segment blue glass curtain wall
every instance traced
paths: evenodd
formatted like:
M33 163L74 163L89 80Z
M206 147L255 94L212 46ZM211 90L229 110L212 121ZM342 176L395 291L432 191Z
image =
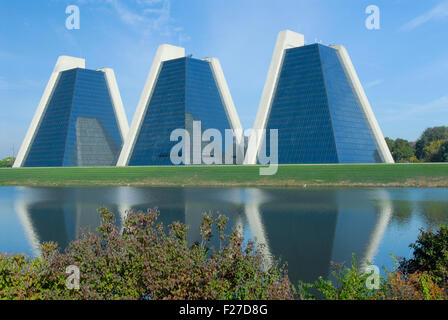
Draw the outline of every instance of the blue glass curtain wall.
M302 163L306 164L331 163L371 163L379 161L375 144L371 133L336 53L335 49L317 44L300 47L286 50L282 67L267 124L267 133L272 129L278 129L278 155L279 163L284 164ZM268 133L265 142L268 156L270 153L270 139Z
M170 158L170 152L173 146L179 142L170 142L171 132L176 129L185 129L190 132L194 121L201 121L202 132L208 129L218 129L224 139L226 129L231 129L219 91L208 61L200 60L186 57L163 62L139 132L129 162L129 166L158 165L172 165Z
M25 161L24 167L97 166L115 166L123 143L123 138L120 132L105 77L103 72L84 69L72 69L61 73L51 97L42 120Z

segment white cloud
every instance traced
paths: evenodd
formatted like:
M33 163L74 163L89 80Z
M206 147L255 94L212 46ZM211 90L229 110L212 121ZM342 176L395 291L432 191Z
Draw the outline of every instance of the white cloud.
M403 121L405 117L415 119L418 117L424 117L430 115L434 118L440 119L441 117L446 118L445 114L447 114L448 110L448 96L443 96L427 102L418 104L414 103L403 103L393 102L387 103L391 106L388 109L384 110L385 122L393 122L398 120Z
M38 80L26 79L15 82L8 81L5 77L1 76L0 77L0 90L14 90L21 89L38 88L43 86L44 85L44 81L42 80Z
M448 1L444 1L432 9L425 13L415 18L401 27L400 30L405 31L410 31L430 21L434 20L439 21L437 20L442 20L446 18L448 18Z
M426 103L419 105L411 105L409 109L409 114L426 114L432 112L447 111L448 109L448 96L443 96L441 97Z
M105 3L109 5L115 12L123 23L131 27L136 31L141 33L145 36L149 36L156 32L162 36L175 37L181 43L189 41L190 37L184 33L184 29L176 24L175 20L171 14L171 0L141 0L127 1L127 2L119 0L90 0L90 2ZM89 2L89 0L80 0L81 2Z
M382 84L384 81L383 79L379 79L377 80L376 80L369 82L364 86L367 88L371 88Z
M145 17L134 12L129 9L125 6L121 4L118 0L107 0L107 1L114 9L118 15L121 20L126 24L133 26L136 26L145 21Z

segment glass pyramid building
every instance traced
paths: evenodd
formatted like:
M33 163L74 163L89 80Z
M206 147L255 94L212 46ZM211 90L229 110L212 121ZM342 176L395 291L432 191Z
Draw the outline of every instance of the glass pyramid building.
M264 149L269 155L271 143L269 132L273 129L278 129L278 164L371 163L389 163L393 161L382 134L346 50L341 46L325 46L320 44L304 45L303 35L288 31L283 31L279 35L271 66L254 128L260 130L266 130L266 137L252 136L249 145L246 163L251 164L257 163L257 153Z
M40 167L115 166L128 130L128 124L112 69L90 70L84 68L85 60L69 57L60 57L45 92L27 135L16 160L15 167Z
M170 156L172 148L179 142L170 140L171 133L178 129L183 129L189 133L191 150L189 159L183 159L183 164L202 164L204 154L200 154L204 146L202 135L208 129L218 130L224 140L226 129L242 129L218 60L214 58L209 58L203 60L185 56L184 48L167 45L161 45L158 50L145 87L138 109L131 126L130 133L122 152L118 165L123 166L174 165ZM200 147L195 151L193 147L194 122L200 122ZM223 158L220 163L224 163L225 145L221 144ZM194 163L195 153L199 153L199 163Z

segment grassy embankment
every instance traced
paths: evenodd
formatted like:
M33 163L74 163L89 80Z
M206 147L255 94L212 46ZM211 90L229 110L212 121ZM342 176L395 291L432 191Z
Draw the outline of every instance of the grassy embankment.
M121 185L144 186L270 186L274 187L293 186L356 186L422 187L448 187L448 164L413 164L375 165L283 165L279 166L277 174L272 176L259 176L259 166L192 166L154 167L62 168L40 168L0 169L0 186L112 186Z

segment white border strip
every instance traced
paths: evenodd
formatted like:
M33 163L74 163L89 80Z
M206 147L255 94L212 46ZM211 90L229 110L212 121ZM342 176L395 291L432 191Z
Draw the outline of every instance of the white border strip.
M166 44L162 44L158 48L144 88L135 114L128 134L124 144L118 161L117 166L127 166L129 162L145 115L147 110L148 103L150 100L163 62L169 60L185 57L185 48L174 46Z
M118 86L115 75L113 69L109 68L103 68L96 71L104 72L105 76L114 109L122 139L123 144L128 135L129 129L129 125Z
M243 134L243 129L233 100L227 83L220 63L217 58L206 58L204 60L209 62L219 91L225 108L226 113L230 122L231 127L233 130L236 138L237 148L237 152L243 150L243 145L244 141Z
M15 168L23 167L24 163L35 137L47 108L47 107L59 78L60 73L64 71L76 68L85 68L85 61L84 59L66 56L60 56L58 59L44 92L29 128L19 151L15 162L13 166Z
M367 121L374 138L375 143L379 151L381 157L384 163L395 163L390 151L385 140L367 97L348 53L344 46L339 45L337 46L330 46L336 50L336 51L340 61L347 76L363 113Z
M268 118L271 108L275 91L277 85L283 62L284 54L286 49L305 46L304 35L288 30L284 30L279 33L277 39L273 55L264 88L259 107L253 129L254 129L253 133L250 137L246 156L244 164L257 164L257 155L260 148L262 135L256 133L267 128L266 127Z

